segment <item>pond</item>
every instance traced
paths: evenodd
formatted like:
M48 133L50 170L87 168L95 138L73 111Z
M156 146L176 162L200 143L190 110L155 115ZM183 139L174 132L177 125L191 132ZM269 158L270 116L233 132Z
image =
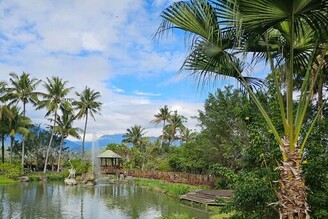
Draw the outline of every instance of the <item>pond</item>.
M124 184L101 184L93 187L77 186L65 186L64 183L54 183L50 182L46 183L38 182L36 183L20 183L12 185L0 185L0 192L1 201L0 208L0 218L12 218L35 219L43 218L60 219L69 219L73 218L90 219L88 218L97 219L107 218L120 219L130 218L151 219L165 215L178 214L187 214L196 218L209 218L209 214L202 210L183 205L178 201L158 192L150 191L145 188L139 186Z

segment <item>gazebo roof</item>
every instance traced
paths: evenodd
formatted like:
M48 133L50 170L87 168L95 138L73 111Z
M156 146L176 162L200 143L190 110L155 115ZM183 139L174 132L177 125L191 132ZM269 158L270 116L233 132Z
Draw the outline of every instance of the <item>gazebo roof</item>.
M107 150L97 156L99 158L117 158L122 159L122 157L111 150Z

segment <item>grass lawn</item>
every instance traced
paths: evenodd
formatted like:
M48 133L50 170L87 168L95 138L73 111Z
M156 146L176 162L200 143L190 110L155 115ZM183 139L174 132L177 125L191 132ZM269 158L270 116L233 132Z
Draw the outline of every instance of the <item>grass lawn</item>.
M0 185L7 184L12 184L17 183L17 180L15 180L3 177L4 176L0 176Z

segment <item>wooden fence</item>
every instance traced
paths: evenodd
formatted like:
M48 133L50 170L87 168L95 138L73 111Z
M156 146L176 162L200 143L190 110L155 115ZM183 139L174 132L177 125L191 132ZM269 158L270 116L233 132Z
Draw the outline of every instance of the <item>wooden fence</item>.
M140 178L159 179L169 181L167 182L184 183L192 185L207 185L213 187L214 187L215 183L215 177L210 175L192 174L190 173L172 172L148 171L133 170L129 170L125 172L127 175Z

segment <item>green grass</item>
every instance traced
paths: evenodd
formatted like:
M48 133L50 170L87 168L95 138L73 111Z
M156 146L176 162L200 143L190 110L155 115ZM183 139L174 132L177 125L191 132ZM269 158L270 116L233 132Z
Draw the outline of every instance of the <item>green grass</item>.
M191 217L185 214L175 214L173 215L163 216L156 219L193 219L193 217Z
M17 183L17 180L10 179L2 176L0 176L0 185L7 184L12 184Z
M31 181L39 181L43 178L46 177L48 181L51 181L64 180L67 175L65 171L59 172L53 171L49 171L45 174L42 172L34 172L27 174L27 178L28 176Z
M186 184L178 183L170 183L163 180L143 179L135 179L135 183L138 185L145 186L152 190L154 190L162 192L170 196L177 198L181 195L188 193L190 191L202 189L206 188L208 187L200 186L194 186Z

